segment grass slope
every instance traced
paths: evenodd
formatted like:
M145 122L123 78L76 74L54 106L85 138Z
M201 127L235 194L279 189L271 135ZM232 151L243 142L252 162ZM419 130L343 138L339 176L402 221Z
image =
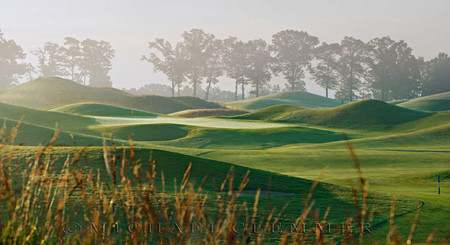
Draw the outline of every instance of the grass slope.
M85 132L89 131L88 126L96 123L94 119L80 116L56 112L46 111L37 110L8 104L0 103L0 118L11 119L9 120L18 121L22 118L22 122L30 124L37 125L43 127L54 128L58 122L58 128L65 130L77 131L81 132Z
M156 114L140 110L134 110L132 115L132 109L104 104L94 103L78 103L76 104L72 104L59 107L51 109L50 111L72 114L94 116L119 117L156 117Z
M257 110L265 108L270 106L277 105L290 105L303 106L313 108L333 107L341 105L342 103L341 101L337 100L306 92L298 91L287 91L278 93L240 101L227 103L227 106L235 109L244 110Z
M156 113L169 113L189 109L214 108L221 108L218 104L191 97L182 97L172 98L157 96L136 96L128 94L116 89L108 88L96 88L81 85L72 81L56 77L41 78L13 87L0 91L0 102L22 106L33 108L48 108L57 107L70 104L85 102L92 102L109 104L129 108L133 108Z
M230 116L239 115L247 113L246 111L237 110L229 109L192 109L190 110L186 110L178 112L173 113L170 115L189 118L204 117L211 117L226 116Z
M399 103L398 106L411 109L424 111L431 112L443 111L450 110L450 92L445 92L447 93L442 93L423 97L419 98L412 99L402 103Z
M176 140L162 143L162 144L172 146L188 148L205 149L242 149L255 150L266 149L291 144L302 144L306 143L315 144L342 140L344 135L330 131L303 127L286 127L284 128L262 129L233 129L235 130L227 129L197 128L191 130L186 137Z
M301 123L339 128L350 128L374 130L380 130L392 128L398 125L409 122L421 119L432 115L431 113L421 112L407 109L376 100L363 100L332 108L314 109L301 107L274 106L262 110L236 117L234 118L256 120L272 120L291 123Z

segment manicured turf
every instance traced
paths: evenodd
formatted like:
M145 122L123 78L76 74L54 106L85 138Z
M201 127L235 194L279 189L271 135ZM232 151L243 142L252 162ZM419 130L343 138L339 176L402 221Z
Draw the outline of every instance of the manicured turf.
M22 106L33 108L53 108L70 104L85 102L91 102L107 104L129 108L133 108L155 113L169 113L189 109L216 108L221 108L218 104L206 101L198 98L188 97L176 97L172 98L157 96L135 96L116 89L108 88L96 88L84 86L69 80L56 77L49 77L45 78L41 78L0 91L0 102Z
M235 117L239 119L270 120L291 123L299 123L317 125L339 128L352 128L376 130L385 130L404 123L421 119L432 115L432 114L403 108L380 101L376 100L361 100L337 107L333 108L319 109L312 109L304 107L297 107L283 105L270 107L262 110Z
M237 110L229 109L190 109L192 110L187 110L173 113L170 115L176 116L189 118L204 117L213 117L226 116L230 116L239 115L247 113L246 111Z
M72 104L59 107L49 110L52 111L71 114L93 116L119 117L156 117L156 114L140 110L109 105L105 104L93 103L79 103L75 104Z
M296 91L287 91L251 99L241 101L226 103L227 106L235 109L252 111L262 109L270 106L277 105L292 105L303 106L313 108L333 107L338 106L343 104L341 101L337 100L306 92Z

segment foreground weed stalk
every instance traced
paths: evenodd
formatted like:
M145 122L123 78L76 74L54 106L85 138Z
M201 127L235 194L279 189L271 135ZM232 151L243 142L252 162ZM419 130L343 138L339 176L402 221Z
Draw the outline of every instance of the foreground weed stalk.
M131 139L127 147L118 148L112 139L109 147L104 140L103 155L105 173L88 167L88 158L84 150L76 147L67 155L54 155L54 145L59 133L58 130L48 145L43 147L27 160L14 162L14 155L21 150L13 144L19 125L7 133L5 124L0 131L0 209L0 243L5 244L65 243L94 244L112 244L125 242L131 244L262 244L270 243L291 244L361 244L365 242L363 226L358 225L358 234L353 234L347 230L328 235L318 228L302 230L307 220L311 219L322 227L326 226L330 206L321 218L318 212L311 212L315 206L314 194L324 173L313 183L303 202L303 206L294 224L299 229L290 233L286 231L274 237L273 228L280 223L287 205L277 212L275 208L268 210L260 208L261 189L257 190L252 203L241 202L239 198L249 182L249 171L236 186L232 167L228 172L225 178L212 194L204 190L206 177L196 187L191 180L192 164L188 166L180 182L174 181L173 191L166 191L166 181L158 159L154 159L151 151L148 161L136 159L134 146ZM346 226L355 221L362 224L372 218L368 210L368 183L363 176L359 161L349 141L346 141L358 175L358 188L351 188L354 207L354 216L346 220ZM386 244L402 244L402 239L394 223L395 198L389 222L391 228L386 237ZM408 244L412 243L419 219L417 213L407 239ZM241 233L234 229L239 222L246 224ZM434 234L430 234L426 243L432 243ZM62 165L56 163L64 158ZM83 222L89 226L80 226ZM195 228L194 224L203 224Z

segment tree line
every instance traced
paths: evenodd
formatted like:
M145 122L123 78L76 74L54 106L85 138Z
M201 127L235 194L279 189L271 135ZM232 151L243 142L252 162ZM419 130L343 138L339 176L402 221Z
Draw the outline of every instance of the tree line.
M423 57L415 57L412 53L412 49L406 42L393 40L389 37L375 38L367 42L351 37L345 37L338 43L325 43L304 31L284 30L274 34L270 44L260 38L244 42L235 37L220 39L200 29L193 29L183 33L181 41L174 44L160 37L149 43L150 54L141 56L141 60L151 63L155 72L163 72L170 82L171 96L180 95L180 90L187 91L188 84L194 97L201 95L209 99L212 90L221 77L232 78L234 85L234 99L244 99L246 94L257 97L266 93L281 91L280 85L270 84L274 76L282 76L286 82L284 90L292 90L305 91L305 81L308 77L324 88L327 98L330 90L336 91L335 97L347 101L351 101L364 98L374 98L384 100L406 99L443 92L450 91L450 57L442 52L435 58L426 61ZM82 41L67 36L62 44L48 42L42 47L31 52L38 60L37 67L25 62L26 54L21 47L12 40L6 39L0 30L0 89L16 84L19 79L27 74L38 73L42 76L63 76L85 85L106 87L113 85L109 76L115 51L108 42L88 39Z
M415 57L406 42L393 40L388 36L364 42L354 37L345 37L338 43L321 43L318 38L303 31L283 30L273 35L271 44L259 39L244 42L235 37L231 37L222 40L200 29L193 29L182 34L182 41L174 44L160 37L149 43L150 54L142 56L142 60L147 61L153 65L154 71L164 73L171 83L172 96L179 93L180 87L187 83L193 87L193 96L197 96L197 89L204 84L206 92L204 99L208 99L211 86L218 82L219 77L226 76L234 80L234 94L237 101L239 89L243 100L245 95L245 89L250 86L249 93L257 97L268 87L273 76L283 76L286 82L285 90L305 91L305 79L307 75L326 91L327 98L330 90L336 90L335 98L349 101L365 98L374 98L384 100L408 99L431 94L450 91L450 59L447 54L440 53L436 58L426 61L421 57Z
M62 45L52 42L46 42L44 46L30 52L36 57L38 62L35 68L29 63L25 63L26 54L21 47L12 40L7 40L0 29L0 88L4 88L16 84L21 77L33 73L37 73L41 76L59 76L67 78L85 85L100 87L111 87L112 83L108 72L112 69L112 60L115 54L114 50L108 42L86 39L81 41L71 37L65 37Z

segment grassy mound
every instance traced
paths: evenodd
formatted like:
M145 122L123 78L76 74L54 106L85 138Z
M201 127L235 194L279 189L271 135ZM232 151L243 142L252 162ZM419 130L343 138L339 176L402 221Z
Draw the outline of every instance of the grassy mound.
M58 128L65 130L84 132L88 131L87 128L90 125L95 124L95 120L90 118L62 113L56 112L46 111L42 111L8 104L0 103L0 118L9 119L9 120L18 121L22 120L22 122L38 126L54 129L58 122Z
M141 125L119 126L97 127L91 127L92 129L101 133L108 134L112 134L114 138L122 139L127 140L131 135L135 141L163 141L172 140L185 137L189 132L192 127L183 125L173 124L149 124L147 125Z
M50 111L72 114L83 115L96 116L119 117L156 117L156 114L140 110L131 110L133 109L104 104L92 103L79 103L75 104L71 104L51 109Z
M231 116L244 114L246 113L245 111L229 109L192 109L190 110L186 110L174 113L171 114L171 115L189 118L204 117L226 116Z
M401 103L398 104L398 106L411 109L424 111L429 112L433 112L450 110L450 92L445 92L447 93L442 93L423 97L414 99Z
M226 105L230 107L235 109L246 110L257 110L265 108L270 106L277 105L290 105L303 106L313 108L333 107L341 105L342 103L341 101L337 100L306 92L296 91L286 91L288 92L283 92L260 97L241 101L227 103Z
M55 133L55 129L50 127L41 126L28 123L22 122L18 129L17 135L13 143L14 145L27 146L33 146L46 145L50 143L50 141ZM99 136L94 136L90 135L71 132L64 131L60 131L59 136L55 142L55 146L72 146L76 144L86 146L98 145L102 145L102 138ZM6 126L7 131L8 131L17 126L19 122L14 120L4 119L3 122L3 126Z
M221 108L218 104L202 100L198 98L182 97L172 98L157 96L135 96L113 88L96 88L81 85L72 81L56 77L46 77L37 79L26 83L0 91L0 102L22 106L33 108L51 108L71 104L86 102L90 102L101 103L130 108L133 108L156 113L169 113L189 109L214 108Z
M243 115L239 115L230 118L238 119L259 120L275 120L289 115L293 112L298 110L302 108L302 107L291 105L275 105L257 111L248 113Z
M313 144L344 140L342 134L330 131L303 127L286 127L284 128L260 129L253 129L249 130L245 129L222 129L198 128L191 130L187 137L176 140L163 143L165 145L188 148L207 149L223 149L260 150L291 144L307 143Z
M392 128L398 125L409 122L421 119L433 115L429 113L416 111L403 108L380 101L376 100L362 100L334 108L318 109L314 109L302 107L294 107L278 106L269 108L240 116L239 118L244 119L272 120L291 123L301 123L325 126L337 128L380 129Z
M450 124L445 124L447 125L443 125L431 128L424 129L407 133L403 133L383 136L355 139L351 141L353 146L357 149L367 148L374 149L381 148L398 149L402 150L411 148L415 149L419 149L423 147L440 150L442 146L450 145ZM326 148L331 147L334 145L338 145L340 143L332 143L322 145Z

